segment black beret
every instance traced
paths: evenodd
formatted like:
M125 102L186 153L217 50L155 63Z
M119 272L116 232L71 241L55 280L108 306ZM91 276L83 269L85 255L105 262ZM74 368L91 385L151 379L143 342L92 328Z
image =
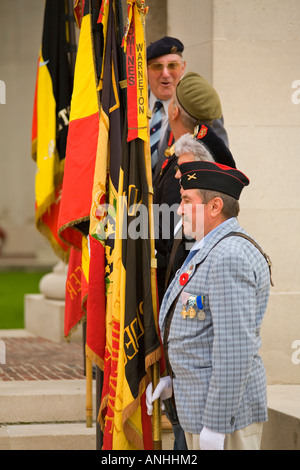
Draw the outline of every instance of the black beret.
M150 44L147 48L147 61L164 55L171 54L182 53L184 49L184 46L181 41L172 37L166 36Z
M236 169L236 165L232 154L224 142L215 132L211 126L205 125L199 125L195 133L196 140L202 143L212 155L216 163L220 163Z
M194 162L184 163L180 165L181 178L180 183L183 189L196 189L194 188L216 191L230 196L238 200L240 196L242 189L249 184L249 179L241 172L235 168L220 164L206 161L192 161Z

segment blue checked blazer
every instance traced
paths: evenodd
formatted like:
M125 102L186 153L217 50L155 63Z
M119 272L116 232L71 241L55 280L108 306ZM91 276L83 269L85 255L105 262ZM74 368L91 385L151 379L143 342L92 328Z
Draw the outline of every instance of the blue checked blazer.
M217 432L230 433L256 422L263 422L267 420L267 405L265 369L258 352L261 346L260 329L268 301L270 286L270 274L267 262L258 249L249 241L237 236L231 236L221 241L221 237L233 231L246 233L240 226L237 219L233 218L217 230L208 240L183 271L178 271L166 292L162 304L159 319L162 338L166 324L166 315L179 294L171 324L168 339L168 355L174 376L173 381L174 394L179 420L184 431L199 434L204 426ZM187 296L191 295L202 296L205 319L184 317L180 314L183 308L182 293ZM188 282L182 287L179 282L180 274L190 270Z

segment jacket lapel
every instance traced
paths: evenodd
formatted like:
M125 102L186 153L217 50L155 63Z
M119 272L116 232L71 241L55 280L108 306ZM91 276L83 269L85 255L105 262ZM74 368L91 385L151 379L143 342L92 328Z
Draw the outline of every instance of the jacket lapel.
M183 271L181 270L175 277L166 292L166 297L162 305L164 311L167 312L170 308L172 304L180 292L185 287L180 285L180 275L184 272L189 272L189 281L194 274L199 264L206 258L209 253L218 242L227 234L232 231L240 231L241 228L236 218L234 218L223 226L222 226L206 241L201 249L195 255L190 261Z

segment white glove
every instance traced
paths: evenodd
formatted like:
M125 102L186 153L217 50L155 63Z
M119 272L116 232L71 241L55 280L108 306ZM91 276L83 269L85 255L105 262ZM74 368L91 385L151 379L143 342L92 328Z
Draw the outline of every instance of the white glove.
M155 389L154 393L152 393L153 389L152 384L152 382L147 386L146 391L146 397L147 413L148 415L152 415L153 409L153 402L159 398L161 398L162 401L167 399L171 397L172 395L172 381L170 376L166 376L161 378L156 388Z
M200 449L203 450L224 450L224 448L225 434L219 433L211 430L205 427L204 426L200 434Z

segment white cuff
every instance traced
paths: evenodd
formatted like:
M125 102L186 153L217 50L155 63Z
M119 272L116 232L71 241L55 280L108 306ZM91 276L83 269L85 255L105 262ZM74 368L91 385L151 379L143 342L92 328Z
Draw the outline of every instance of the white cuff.
M224 450L224 448L225 434L219 433L211 430L205 427L203 427L202 431L201 431L199 439L200 439L200 449L203 450Z

